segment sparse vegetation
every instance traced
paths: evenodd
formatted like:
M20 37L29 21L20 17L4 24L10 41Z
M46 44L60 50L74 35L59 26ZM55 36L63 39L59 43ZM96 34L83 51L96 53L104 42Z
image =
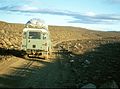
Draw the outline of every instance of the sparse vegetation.
M22 36L22 29L24 28L24 24L17 24L2 22L0 22L0 67L2 76L0 78L0 87L38 87L36 88L45 87L43 88L50 87L75 87L80 88L86 84L91 83L95 84L98 88L102 86L105 83L109 81L115 81L120 88L120 81L119 77L120 68L119 70L120 60L120 55L119 57L120 51L120 32L106 32L89 30L84 28L67 27L61 26L49 26L52 41L54 48L53 55L51 59L46 61L35 59L34 58L28 59L24 59L22 53L22 51L20 51ZM2 62L2 59L6 59L4 60Z

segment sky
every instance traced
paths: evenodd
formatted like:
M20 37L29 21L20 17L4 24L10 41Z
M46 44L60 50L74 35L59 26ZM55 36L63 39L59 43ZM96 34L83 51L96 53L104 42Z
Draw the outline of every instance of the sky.
M33 18L39 18L43 20L49 25L69 26L88 28L93 30L108 31L120 31L120 0L0 0L0 21L4 21L12 23L21 23L25 24L28 21Z

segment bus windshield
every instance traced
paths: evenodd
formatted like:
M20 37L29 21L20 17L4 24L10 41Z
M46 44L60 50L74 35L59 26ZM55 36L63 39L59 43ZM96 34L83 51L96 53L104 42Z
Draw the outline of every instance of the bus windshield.
M41 36L40 32L29 32L29 39L40 39L41 37Z

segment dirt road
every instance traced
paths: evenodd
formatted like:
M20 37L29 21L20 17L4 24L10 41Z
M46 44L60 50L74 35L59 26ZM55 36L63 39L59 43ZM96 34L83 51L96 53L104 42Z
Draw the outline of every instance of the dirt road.
M55 88L60 88L65 87L65 83L66 84L69 77L69 73L70 71L68 67L70 66L64 66L66 65L68 60L64 60L60 59L60 55L57 56L47 60L33 58L27 59L25 59L13 56L8 58L5 61L1 62L0 67L0 87L19 88L50 88L57 87ZM55 53L54 55L56 55ZM64 61L64 65L63 63Z

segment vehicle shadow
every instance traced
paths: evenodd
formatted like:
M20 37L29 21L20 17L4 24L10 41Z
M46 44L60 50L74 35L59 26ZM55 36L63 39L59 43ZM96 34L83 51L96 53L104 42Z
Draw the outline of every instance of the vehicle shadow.
M3 56L1 55L5 56L12 55L18 57L23 57L24 54L22 50L14 49L1 48L0 49L0 55Z

